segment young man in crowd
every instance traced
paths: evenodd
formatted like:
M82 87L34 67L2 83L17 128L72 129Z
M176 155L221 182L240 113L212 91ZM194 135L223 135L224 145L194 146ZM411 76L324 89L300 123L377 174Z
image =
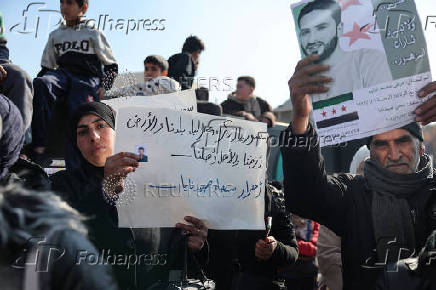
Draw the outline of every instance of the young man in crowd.
M229 95L228 99L221 103L223 114L227 114L236 116L243 117L247 120L254 121L261 121L267 123L269 128L270 127L274 126L275 121L275 117L272 111L272 107L268 103L268 102L254 95L254 91L256 86L254 78L249 76L240 76L237 81L237 88L236 92Z
M200 55L205 49L204 43L196 36L190 35L185 41L183 45L182 52L174 55L169 58L169 69L168 76L174 79L181 84L182 90L188 89L192 88L193 79L196 74L198 70Z

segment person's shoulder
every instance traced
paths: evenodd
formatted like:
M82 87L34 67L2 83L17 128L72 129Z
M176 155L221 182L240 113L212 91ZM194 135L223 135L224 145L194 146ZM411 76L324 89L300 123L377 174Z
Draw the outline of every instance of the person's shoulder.
M49 177L51 184L53 190L58 190L61 188L76 186L82 183L82 174L80 174L80 169L75 169L73 170L62 170L50 175Z
M65 34L65 28L60 25L57 27L49 33L49 37L48 38L49 40L54 38L59 37Z
M265 205L268 211L269 204L271 204L271 209L272 207L274 212L280 212L284 213L288 211L286 211L285 201L285 197L283 189L283 185L279 182L275 181L269 181L266 183L265 190Z
M192 59L191 55L187 53L178 53L173 55L167 60L170 62L175 62L188 61Z
M55 233L48 242L59 246L63 253L57 260L53 260L53 278L51 284L58 286L64 286L69 285L68 289L73 288L80 284L86 288L93 289L118 289L113 278L113 273L111 269L108 265L99 263L95 264L79 259L82 255L86 256L91 255L97 256L100 254L93 244L89 241L84 232L73 229L65 229Z
M236 103L238 103L232 99L229 98L225 100L220 104L223 105L228 105Z
M330 182L336 184L342 188L345 190L343 191L351 192L355 194L360 194L364 193L367 189L367 184L366 180L364 176L355 174L347 173L342 173L338 174L328 175L328 178Z
M256 96L257 101L262 104L269 106L269 103L265 100L258 96Z
M26 188L34 190L50 190L50 184L49 177L42 167L35 163L23 158L19 158L13 165L10 169L10 173L15 173L19 178L20 181L23 185Z

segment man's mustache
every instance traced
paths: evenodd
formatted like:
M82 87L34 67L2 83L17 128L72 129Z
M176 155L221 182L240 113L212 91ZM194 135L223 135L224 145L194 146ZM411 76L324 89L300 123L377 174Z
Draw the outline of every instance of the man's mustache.
M391 160L388 159L386 165L387 169L388 167L404 165L409 166L409 163L407 162L402 158L400 159L395 161Z
M315 43L310 43L306 45L306 49L318 48L324 46L325 46L325 44L321 42L317 42Z

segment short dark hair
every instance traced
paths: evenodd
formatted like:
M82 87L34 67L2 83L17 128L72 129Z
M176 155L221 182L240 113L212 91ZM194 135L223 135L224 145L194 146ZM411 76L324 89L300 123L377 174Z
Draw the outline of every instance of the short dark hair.
M145 151L144 147L140 147L139 146L138 151L141 150Z
M209 89L205 87L202 87L195 89L196 99L202 101L208 101L209 99Z
M193 53L197 51L203 51L205 48L204 43L196 36L192 36L192 35L187 38L186 39L184 43L182 48L182 52Z
M148 63L159 66L160 67L162 71L164 71L168 70L169 66L168 61L164 58L162 56L156 55L150 55L149 57L148 55L144 61L144 65Z
M247 83L248 85L254 89L255 89L255 79L253 77L249 76L240 76L242 77L238 77L237 81L240 82L238 81L243 81Z
M333 18L338 26L341 22L341 8L339 4L335 1L333 0L314 0L314 1L307 4L300 12L298 18L298 26L300 27L301 18L307 14L315 10L329 10L331 13L332 18Z
M90 5L89 4L89 0L75 0L76 4L77 3L80 8L82 8L84 4Z

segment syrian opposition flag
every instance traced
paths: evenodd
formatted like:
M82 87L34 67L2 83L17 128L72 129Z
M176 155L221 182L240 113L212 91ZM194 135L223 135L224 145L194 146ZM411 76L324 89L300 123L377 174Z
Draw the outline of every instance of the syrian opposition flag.
M316 123L317 129L322 129L331 127L345 123L354 121L359 120L358 112L354 105L353 97L353 93L347 93L342 95L325 100L318 101L313 103L313 112L315 116Z
M380 33L376 24L376 18L374 14L374 8L371 0L336 0L341 7L342 12L341 15L343 26L343 33L339 40L340 47L345 51L350 51L364 48L375 49L379 50L383 52L385 51L382 41Z

